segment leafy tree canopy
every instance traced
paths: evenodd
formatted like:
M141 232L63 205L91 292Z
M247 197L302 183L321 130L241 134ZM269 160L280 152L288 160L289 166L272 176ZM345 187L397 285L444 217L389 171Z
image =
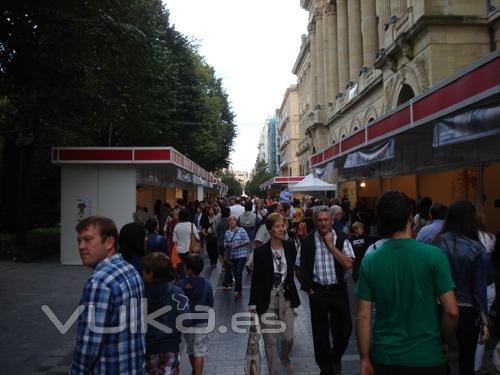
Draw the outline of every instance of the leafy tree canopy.
M230 196L241 196L243 193L243 188L239 181L238 181L233 173L229 170L224 170L220 175L220 177L223 183L225 183L228 187L228 191L227 195Z
M246 183L245 190L245 194L250 195L265 196L265 193L260 189L260 185L268 180L273 177L268 171L267 167L267 163L263 160L257 159L254 167L254 171L252 176L250 180Z
M35 204L33 211L43 219L48 212L35 206L43 199L48 206L59 206L57 169L50 165L50 146L173 146L210 172L227 166L236 133L233 112L221 80L198 52L196 46L169 24L169 13L160 0L140 0L128 1L112 0L92 1L70 0L3 0L0 9L0 137L4 137L3 143L0 175L10 175L9 179L1 179L1 211L18 212L18 226L25 226L21 221L28 217L31 201ZM54 195L48 203L46 193L49 189ZM17 195L17 201L10 198Z

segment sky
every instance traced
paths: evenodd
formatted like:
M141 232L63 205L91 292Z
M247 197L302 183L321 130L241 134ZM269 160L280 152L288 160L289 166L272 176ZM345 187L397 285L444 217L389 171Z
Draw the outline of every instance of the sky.
M259 134L267 118L273 115L275 110L280 107L286 89L291 85L296 83L296 76L291 72L300 49L301 35L307 33L308 12L299 6L301 0L163 0L170 13L170 22L183 34L196 39L200 47L200 52L209 64L214 67L217 77L221 78L235 114L238 133L231 156L233 169L250 172L254 166L258 151Z

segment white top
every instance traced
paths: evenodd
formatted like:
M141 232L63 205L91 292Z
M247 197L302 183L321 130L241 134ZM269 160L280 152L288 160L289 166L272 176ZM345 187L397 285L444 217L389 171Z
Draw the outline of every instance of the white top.
M273 249L271 246L272 256L273 254L274 273L280 273L282 276L282 283L285 280L287 272L287 263L285 255L284 250L283 248L277 249Z
M191 229L195 237L199 240L198 232L193 223L189 222L179 222L175 227L173 233L173 240L176 244L177 252L180 253L188 253L191 239Z
M234 217L239 218L240 215L245 212L245 210L243 206L239 204L234 204L236 205L230 206L230 215L232 216L236 216Z

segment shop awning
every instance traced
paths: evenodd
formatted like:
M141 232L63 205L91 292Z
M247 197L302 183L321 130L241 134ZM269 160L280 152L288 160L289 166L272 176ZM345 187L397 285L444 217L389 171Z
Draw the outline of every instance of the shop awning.
M142 185L165 187L169 187L179 183L185 186L192 185L197 185L215 189L220 192L227 192L227 186L220 180L172 147L60 147L52 149L52 163L57 164L133 164L137 166L137 184Z
M259 186L261 190L278 190L284 185L289 186L289 187L303 180L305 176L281 176L277 177L274 177L270 179L263 183Z
M436 84L429 90L417 96L406 103L387 113L357 132L322 151L311 156L310 161L311 168L321 167L330 161L334 160L378 143L417 127L439 121L447 116L454 116L458 111L477 106L490 98L500 95L500 50L496 50L447 79ZM492 129L500 127L500 123L492 121L486 131L478 126L474 136L487 136ZM453 139L453 134L449 133L446 139ZM462 137L460 142L468 140Z
M476 108L462 112L460 114L444 118L437 121L434 127L433 142L433 147L438 147L446 145L468 141L477 139L497 134L500 134L500 102L489 106Z
M354 152L347 155L346 160L344 164L344 168L351 168L358 167L387 160L393 159L395 156L395 142L393 138L381 144L367 149Z

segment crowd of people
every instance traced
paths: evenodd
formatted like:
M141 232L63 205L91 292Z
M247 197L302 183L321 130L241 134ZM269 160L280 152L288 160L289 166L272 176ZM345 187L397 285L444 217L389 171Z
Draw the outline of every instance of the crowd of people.
M296 284L309 300L315 360L321 375L342 373L342 358L348 346L353 328L348 289L353 286L357 301L355 326L362 374L448 374L447 350L450 342L456 342L460 375L472 375L481 369L485 344L493 330L490 311L494 302L500 255L498 237L486 231L486 219L480 207L465 201L457 201L448 207L427 197L416 203L399 191L384 192L373 211L361 200L353 210L347 198L322 201L308 195L295 200L285 187L276 198L232 197L186 203L180 198L174 207L157 200L152 214L139 206L133 217L134 221L118 231L111 219L93 216L84 219L77 224L79 248L83 264L95 269L84 288L81 303L85 308L79 320L77 343L70 373L178 374L181 337L185 340L193 374L201 375L209 345L208 318L198 313L214 307L212 284L201 276L205 261L198 250L194 250L193 242L199 242L212 268L221 263L224 289L234 289L234 301L243 297L243 272L250 273L249 314L253 323L262 333L269 375L279 374L283 366L288 375L295 372L289 356L293 347L295 310L302 302ZM148 313L148 330L139 329L143 313ZM177 323L180 317L192 330L184 333ZM139 303L128 309L121 308L146 298L147 306ZM127 329L115 329L123 321ZM280 322L283 329L272 330Z

